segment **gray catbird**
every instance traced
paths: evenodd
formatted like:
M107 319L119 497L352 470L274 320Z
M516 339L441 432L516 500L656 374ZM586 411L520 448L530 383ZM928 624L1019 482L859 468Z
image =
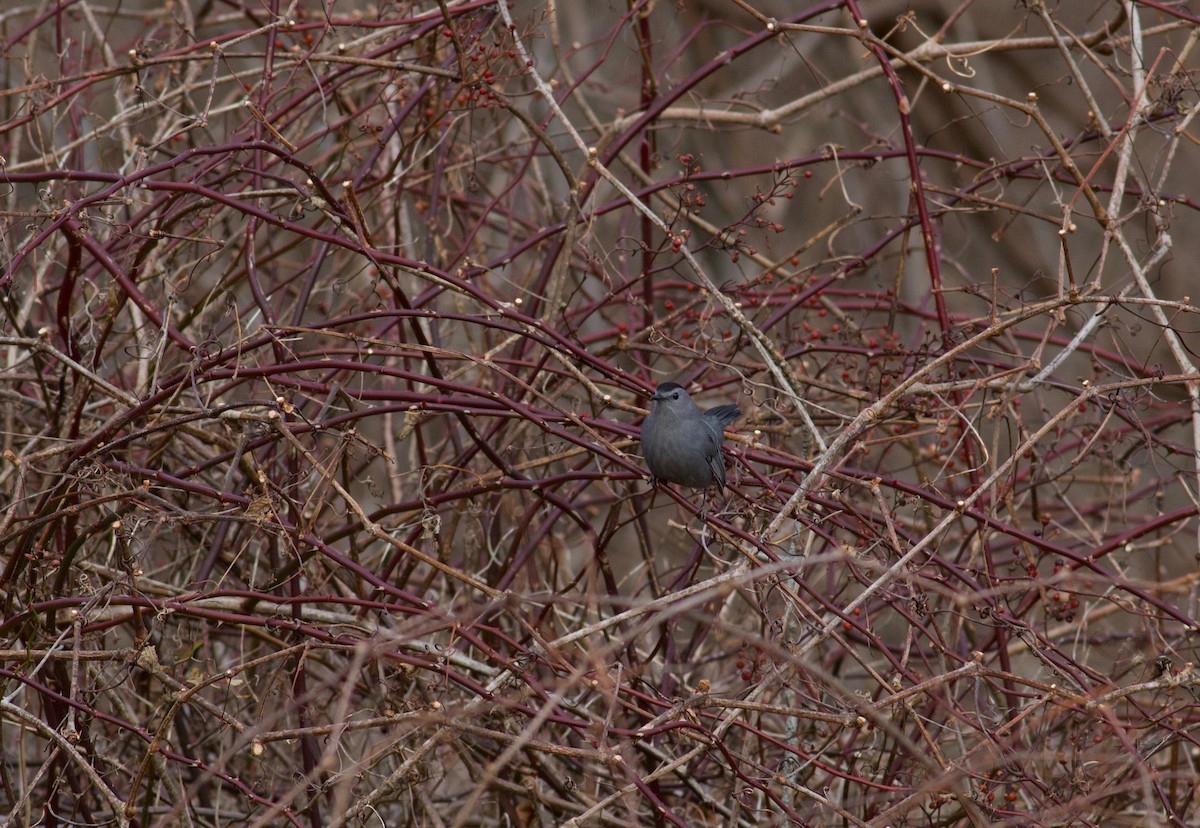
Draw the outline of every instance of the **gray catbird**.
M658 385L652 399L652 408L641 429L641 448L648 466L655 479L707 490L714 483L723 490L726 478L721 446L724 427L741 415L741 411L736 405L721 405L702 412L695 404L682 386L671 381Z

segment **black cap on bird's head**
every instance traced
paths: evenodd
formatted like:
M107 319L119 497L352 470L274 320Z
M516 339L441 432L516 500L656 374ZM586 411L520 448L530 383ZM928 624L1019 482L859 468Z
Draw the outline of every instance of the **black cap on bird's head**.
M667 399L671 393L677 390L683 392L686 396L686 390L679 384L675 382L665 382L658 385L654 393L649 399L657 401Z

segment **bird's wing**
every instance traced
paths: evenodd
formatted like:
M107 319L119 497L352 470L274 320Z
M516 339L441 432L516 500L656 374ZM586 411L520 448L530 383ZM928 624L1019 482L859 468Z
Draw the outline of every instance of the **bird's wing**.
M721 442L723 437L720 427L714 423L706 420L709 432L705 447L705 457L712 474L712 479L722 491L725 487L726 477L723 457L721 449Z
M710 455L708 459L709 466L712 472L713 480L717 485L719 489L723 491L726 483L726 476L722 453L718 445L715 452Z

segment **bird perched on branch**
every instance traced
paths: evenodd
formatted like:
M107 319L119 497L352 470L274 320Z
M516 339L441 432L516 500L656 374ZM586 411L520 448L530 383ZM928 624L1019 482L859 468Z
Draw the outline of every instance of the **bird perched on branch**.
M714 483L723 491L726 478L721 444L725 427L741 415L741 411L736 405L721 405L702 412L695 404L682 386L673 382L659 384L651 398L652 408L641 429L641 447L648 467L655 479L706 490Z

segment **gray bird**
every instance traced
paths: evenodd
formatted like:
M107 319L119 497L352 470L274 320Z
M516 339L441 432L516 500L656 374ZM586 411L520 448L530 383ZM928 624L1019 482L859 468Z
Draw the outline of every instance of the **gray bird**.
M641 428L641 447L648 466L655 479L706 490L714 483L723 491L726 478L721 445L724 427L739 417L742 412L736 405L721 405L702 412L695 404L682 386L671 381L659 385L651 398L652 408Z

